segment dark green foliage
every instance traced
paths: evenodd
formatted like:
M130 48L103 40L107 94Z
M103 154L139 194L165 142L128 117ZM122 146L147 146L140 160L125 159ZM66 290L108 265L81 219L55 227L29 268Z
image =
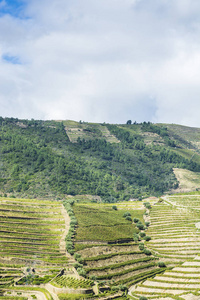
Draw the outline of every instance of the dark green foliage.
M144 243L139 243L139 248L142 252L144 249Z
M134 242L138 242L140 238L138 234L134 233L133 238Z
M161 267L159 268L166 267L165 263L163 262L158 262L158 266Z
M37 275L28 275L19 280L16 284L19 285L25 285L29 284L38 285L47 283L54 277L56 276L54 275L46 275L42 277L40 277Z
M151 204L148 202L144 202L143 204L147 209L151 209Z
M83 268L83 265L79 263L75 263L73 264L74 268L78 269L76 268Z
M71 143L66 133L65 128L62 122L29 120L20 120L12 118L0 118L0 188L2 194L13 193L13 195L24 196L56 197L60 198L65 194L77 195L78 194L89 194L101 196L104 201L112 203L122 200L127 200L131 198L141 199L141 196L150 194L159 195L168 190L176 186L177 182L173 173L173 167L187 168L193 171L200 171L200 166L192 160L188 160L171 149L173 141L167 142L168 147L156 146L146 146L142 136L131 131L132 126L142 126L137 124L120 126L112 125L104 125L122 142L111 144L104 139L97 125L89 125L84 129L90 134L95 133L96 138L90 140L78 139L77 143ZM155 132L165 138L169 139L167 130L152 124L144 123L141 130ZM82 127L81 122L78 126Z
M115 204L114 206L113 204L112 209L117 210L117 206Z
M139 219L137 218L135 218L133 219L134 223L138 223L139 221Z
M77 270L78 274L83 277L87 276L86 275L86 272L85 271L82 267L78 267Z
M143 250L146 255L150 256L151 255L151 251L150 250L145 248L144 250Z
M151 237L149 236L144 236L144 238L143 239L147 241L150 241L151 239Z
M130 212L125 212L123 215L124 219L125 218L132 215L131 214Z
M142 296L138 299L141 300L147 300L149 299L144 296Z
M171 147L176 147L175 141L170 139L167 128L163 127L163 126L161 127L153 124L149 122L144 122L143 124L142 122L142 126L141 128L143 131L152 132L157 134L161 136L166 144Z
M130 216L126 216L125 219L129 221L132 221L132 218Z
M146 233L145 232L140 232L139 234L141 238L142 236L142 238L146 236Z
M138 222L139 223L136 223L137 228L140 230L144 230L145 228L143 224Z

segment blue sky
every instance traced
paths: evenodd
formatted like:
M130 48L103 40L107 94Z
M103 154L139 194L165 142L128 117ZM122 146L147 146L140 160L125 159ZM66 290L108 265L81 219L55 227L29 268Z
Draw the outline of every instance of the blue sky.
M13 1L0 0L0 99L1 115L10 117L44 119L69 119L99 122L104 122L122 123L128 120L176 123L200 127L200 120L199 116L200 106L199 96L200 88L200 0L103 0L99 1L91 0L35 0Z
M0 14L1 16L5 14L10 14L11 16L20 18L23 17L23 10L25 6L25 0L5 0L0 2Z

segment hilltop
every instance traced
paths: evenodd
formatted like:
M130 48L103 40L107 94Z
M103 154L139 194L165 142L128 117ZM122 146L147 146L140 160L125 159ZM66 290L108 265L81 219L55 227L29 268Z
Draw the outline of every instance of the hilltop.
M87 194L99 196L105 202L113 202L131 199L139 199L152 195L159 195L177 189L179 185L173 169L182 169L192 171L199 179L200 165L200 129L178 125L145 123L137 124L102 124L70 121L21 120L12 118L0 118L0 189L3 195L18 197L47 198L61 199L66 195L76 195Z

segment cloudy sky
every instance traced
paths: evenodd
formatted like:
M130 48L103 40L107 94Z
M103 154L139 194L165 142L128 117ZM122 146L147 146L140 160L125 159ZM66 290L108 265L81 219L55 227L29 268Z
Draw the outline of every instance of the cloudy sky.
M146 121L170 123L176 123L200 127L200 0L194 0L19 0L0 0L0 115L4 117L10 117L42 119L69 119L86 121L123 123L130 119L137 122Z

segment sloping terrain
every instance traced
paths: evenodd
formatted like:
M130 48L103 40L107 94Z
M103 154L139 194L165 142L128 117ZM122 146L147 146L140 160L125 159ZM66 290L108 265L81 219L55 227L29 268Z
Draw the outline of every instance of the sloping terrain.
M179 187L176 190L176 192L186 192L195 191L200 189L200 173L198 172L194 172L184 169L182 169L174 168L174 173L179 183Z
M150 214L151 224L147 233L151 235L152 239L148 244L148 246L163 262L172 267L163 273L165 274L155 276L153 279L149 279L131 288L131 290L135 296L139 296L143 295L152 299L156 299L169 297L174 299L175 295L179 296L179 299L185 299L186 295L193 295L191 299L196 299L200 298L199 290L200 288L200 258L199 254L200 250L200 233L198 229L200 224L200 195L186 195L180 196L172 196L164 197L164 201L153 206ZM199 295L197 298L195 298L195 295Z
M157 266L157 259L148 252L139 249L138 243L133 242L134 236L141 233L137 226L133 221L134 218L144 224L143 215L145 211L142 202L134 202L117 203L117 206L112 207L112 205L87 203L74 203L73 209L78 222L78 226L76 230L75 241L75 246L76 254L83 265L87 277L92 278L110 286L117 286L124 285L129 286L134 283L164 271ZM127 212L130 217L126 219ZM151 202L156 201L153 198Z
M83 122L63 121L20 120L12 118L0 118L0 187L1 195L6 194L10 196L49 199L61 199L67 195L97 195L105 202L113 202L132 199L141 199L150 195L157 196L178 187L178 182L173 172L173 168L185 169L195 172L200 172L200 157L198 148L190 145L193 139L193 128L189 130L185 143L180 131L173 135L173 129L160 124L144 123L130 125L124 124L113 125L109 124L98 124Z
M13 284L24 285L32 283L37 285L56 276L60 270L68 264L68 260L65 254L60 247L60 240L65 227L64 219L61 212L62 204L55 201L42 201L26 199L0 198L0 272L0 290L8 295L6 299L16 299L11 297L11 292L20 290L31 291L34 295L34 288L13 287ZM52 298L47 295L47 300ZM20 277L24 279L19 281Z

